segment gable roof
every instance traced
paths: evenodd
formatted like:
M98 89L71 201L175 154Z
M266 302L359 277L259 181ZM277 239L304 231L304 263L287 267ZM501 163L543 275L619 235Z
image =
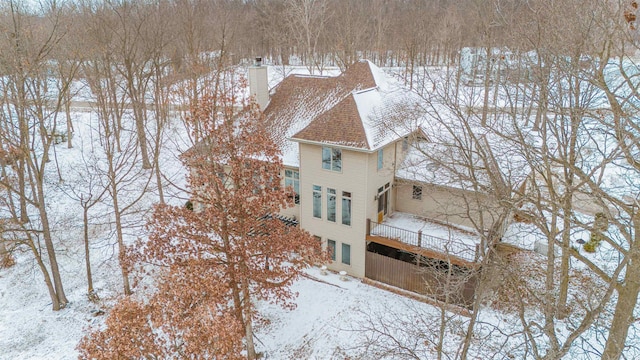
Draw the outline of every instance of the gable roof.
M366 131L360 119L360 115L353 94L349 94L342 100L333 107L321 114L302 130L294 135L294 138L317 142L344 145L359 148L369 148Z
M388 130L381 120L385 112L391 110L398 104L414 97L380 69L370 62L365 60L353 64L340 75L335 77L292 75L285 78L275 89L268 106L264 112L266 126L270 127L283 151L283 163L288 166L299 166L297 141L310 142L355 148L367 151L372 151L398 138L398 134Z

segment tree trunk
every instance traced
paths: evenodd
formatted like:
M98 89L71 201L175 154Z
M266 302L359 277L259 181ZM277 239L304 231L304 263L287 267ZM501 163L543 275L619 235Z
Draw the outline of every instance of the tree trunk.
M87 287L88 285L87 292L88 296L92 296L94 292L92 278L90 258L89 238L88 231L88 208L87 203L83 203L83 228L84 238L85 258L87 281Z
M37 181L37 190L39 194L38 199L38 206L42 224L43 237L45 242L45 246L48 254L49 265L51 269L51 275L53 279L55 291L58 299L60 308L64 308L68 302L64 290L61 278L54 247L49 224L48 217L44 200L44 193L43 184L44 180L41 176Z
M111 184L111 192L116 229L116 233L118 245L118 256L123 282L123 286L124 294L128 296L132 294L128 277L128 271L125 265L125 258L126 256L123 236L121 216L118 198L117 180L115 172L113 168L113 161L112 157L109 161L109 177Z
M116 193L114 193L113 198L114 209L116 228L117 238L119 250L118 251L118 259L120 264L121 272L123 280L123 289L125 295L131 295L132 293L128 277L128 272L127 268L124 263L126 256L123 235L121 219L121 215L119 210L118 201Z
M42 255L35 246L32 239L30 239L30 246L37 262L39 267L40 268L52 302L52 310L57 311L64 307L60 302L59 296L57 294L48 271L45 265L42 260Z
M484 79L484 88L483 105L481 125L486 127L487 123L488 112L489 96L490 82L491 72L491 48L487 46L486 51Z
M65 98L64 103L66 115L66 120L67 142L67 148L70 148L69 149L73 147L72 142L73 129L73 125L70 113L71 109L70 110L71 102L70 90L67 86L67 88L65 91Z
M247 355L247 360L254 360L257 358L254 341L253 337L254 337L252 325L252 305L250 297L249 284L249 280L244 280L242 283L243 300L244 300L243 306L244 312L244 320L245 336Z
M580 122L582 121L582 114L580 110L581 93L580 80L576 77L569 82L573 85L571 96L573 105L570 114L570 126L568 130L569 142L567 145L566 166L564 166L565 189L565 193L563 201L563 214L564 218L563 223L562 249L561 270L561 279L559 291L559 296L557 308L557 318L564 319L567 315L567 308L569 281L569 277L570 255L571 251L570 244L570 234L571 218L573 211L573 201L574 191L573 187L575 174L573 168L576 164L577 160L577 141ZM577 56L573 56L572 61L577 67Z
M142 169L151 169L152 167L149 157L148 151L146 131L145 130L145 123L143 111L145 111L140 107L142 106L139 101L135 100L132 105L134 108L134 115L136 126L136 132L137 132L142 161Z
M605 360L616 360L620 358L623 351L630 326L634 321L633 314L638 298L640 291L640 250L640 213L636 213L634 217L635 238L627 255L629 260L627 267L624 281L620 286L618 292L618 299L612 321L602 358Z
M5 268L12 266L14 262L13 261L12 257L7 248L4 238L2 237L4 230L4 225L2 221L0 221L0 269Z
M25 164L25 160L21 158L18 162L18 169L17 173L18 177L19 197L20 215L20 223L28 223L29 219L27 211L26 193Z

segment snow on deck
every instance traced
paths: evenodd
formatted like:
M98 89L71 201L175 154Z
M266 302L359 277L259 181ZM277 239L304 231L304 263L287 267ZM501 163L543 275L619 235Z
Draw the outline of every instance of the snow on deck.
M481 244L480 238L468 231L436 223L412 214L399 212L395 212L388 217L380 224L372 222L371 229L371 235L395 239L403 243L451 255L472 262L476 259L476 246ZM422 233L419 240L419 231Z

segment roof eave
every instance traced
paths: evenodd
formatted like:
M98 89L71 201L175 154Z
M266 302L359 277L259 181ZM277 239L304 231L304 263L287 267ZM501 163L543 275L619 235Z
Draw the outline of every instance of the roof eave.
M291 137L286 139L287 140L305 144L321 146L327 146L339 148L354 151L368 153L372 153L376 151L373 149L368 149L351 146L317 141L297 138Z

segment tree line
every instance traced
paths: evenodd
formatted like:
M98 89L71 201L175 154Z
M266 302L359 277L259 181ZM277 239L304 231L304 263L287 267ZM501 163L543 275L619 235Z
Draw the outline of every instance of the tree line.
M0 88L3 111L0 115L0 201L2 205L0 253L2 264L11 264L12 247L28 247L43 275L55 311L68 303L56 256L58 245L50 211L49 174L56 172L61 185L68 175L56 169L55 146L61 142L73 148L74 119L70 115L78 96L73 84L79 80L90 89L100 137L93 147L103 163L88 158L81 164L88 174L81 186L63 189L83 207L88 295L93 296L87 227L91 210L105 202L111 209L124 294L131 294L129 257L126 253L126 230L132 218L143 218L140 201L149 192L162 205L168 183L161 164L166 128L174 113L190 128L194 143L208 134L207 121L190 121L190 111L211 102L218 105L217 91L225 87L230 68L259 54L275 65L300 64L321 73L326 65L345 67L363 57L383 66L399 67L406 83L424 97L426 110L442 127L452 127L451 136L439 140L464 154L474 154L456 170L461 180L475 173L479 159L490 168L501 150L475 132L480 128L501 139L527 161L526 168L534 175L524 188L509 192L514 182L504 174L493 176L489 190L505 207L504 217L516 212L545 236L548 248L559 248L558 255L550 250L539 295L517 286L517 308L527 355L537 358L558 358L570 354L577 339L590 330L602 333L602 350L587 350L612 360L633 346L634 334L629 334L640 289L638 225L637 190L638 163L637 72L632 57L638 46L634 1L547 1L291 0L263 0L83 1L26 3L11 0L0 5ZM607 244L620 261L605 270L575 249L570 236L577 228L597 234L595 242ZM570 275L570 262L580 261L604 284L586 298L574 294ZM233 333L251 337L252 307L223 309L234 322ZM594 222L576 215L586 201L599 209L618 232L608 233L597 229ZM478 49L485 60L465 79L461 49L465 47ZM160 327L158 307L147 306L148 323L138 323L146 337ZM622 196L601 178L612 168L620 173L628 192ZM248 298L246 278L223 290L235 300ZM460 353L467 356L478 317L472 317ZM156 241L165 247L163 229L170 222L157 211ZM183 261L176 254L160 252L144 261ZM180 331L172 343L199 352L199 342L192 349ZM542 134L540 143L530 144L524 128ZM120 316L145 306L131 302L121 306ZM238 336L218 349L241 349ZM184 274L180 263L163 280ZM189 219L192 215L183 209L165 208ZM474 306L474 316L481 313L482 293ZM446 340L443 319L438 356ZM177 279L197 284L203 279L182 277ZM515 60L510 62L506 50L495 54L493 49L508 49ZM258 262L255 270L264 275L264 262ZM196 260L205 263L213 260L196 254ZM167 349L151 343L152 352ZM543 317L528 316L533 308ZM444 117L443 105L454 117ZM191 242L201 245L198 233ZM611 82L612 71L621 80ZM166 295L185 300L167 290ZM228 270L218 266L216 275ZM453 132L452 121L460 122ZM98 351L89 344L86 351ZM473 186L487 188L478 181Z

